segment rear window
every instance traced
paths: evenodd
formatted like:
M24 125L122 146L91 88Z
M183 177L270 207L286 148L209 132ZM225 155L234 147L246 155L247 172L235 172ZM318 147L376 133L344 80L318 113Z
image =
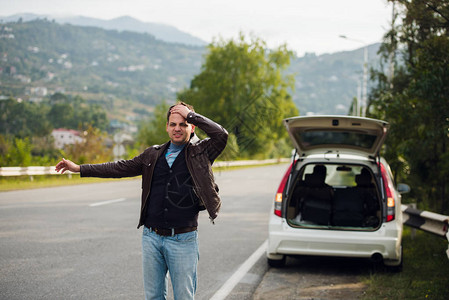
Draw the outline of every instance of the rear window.
M358 147L366 149L371 149L376 140L377 136L373 134L371 134L364 132L343 132L327 130L313 130L309 131L305 131L296 133L296 137L304 147L311 147L319 145L330 144L337 145L354 147Z
M352 187L356 186L355 175L360 174L363 167L362 166L348 165L335 165L327 164L326 166L325 164L326 170L325 184L336 187ZM306 174L312 174L314 169L315 165L306 165L303 173L300 180L305 180Z

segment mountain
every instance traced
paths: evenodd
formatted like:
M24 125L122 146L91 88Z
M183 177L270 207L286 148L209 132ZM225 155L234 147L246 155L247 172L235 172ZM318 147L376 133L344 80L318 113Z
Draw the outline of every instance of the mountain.
M64 16L66 17L47 15L41 15L25 13L23 14L17 14L0 18L4 22L17 22L20 18L24 22L40 19L54 20L60 24L68 24L82 26L98 27L108 30L128 31L151 34L157 39L166 42L197 46L206 46L206 42L188 33L182 31L173 26L157 23L143 22L128 16L124 16L109 20L105 20L81 16Z
M101 104L107 109L110 119L128 122L147 116L153 107L164 100L173 101L177 91L189 86L191 78L200 71L202 57L206 51L205 47L186 45L161 41L149 34L126 31L106 30L95 27L86 27L62 24L42 19L26 22L16 22L0 24L0 96L13 96L24 100L37 101L58 92L81 96L89 102Z
M339 52L330 54L316 55L312 53L292 60L288 72L295 74L295 90L293 94L293 99L300 111L302 115L307 113L318 114L347 114L354 97L357 97L361 87L363 78L364 51L365 49L361 48L356 50ZM381 44L368 45L368 68L372 67L379 68L379 57L377 53ZM368 83L368 92L370 85L369 80Z
M191 46L179 43L170 43L156 39L152 34L127 31L107 30L90 26L78 26L41 19L27 22L24 15L22 21L0 24L0 98L11 96L25 100L35 101L58 92L75 95L80 95L89 102L100 104L107 108L110 119L125 122L132 122L147 115L162 100L174 101L177 92L189 86L194 76L199 73L207 50L205 46ZM308 113L323 114L347 114L353 98L357 96L357 90L362 78L363 49L322 55L309 54L294 58L286 72L295 75L295 89L291 94L302 116ZM379 59L376 53L380 45L369 45L369 66L377 65Z

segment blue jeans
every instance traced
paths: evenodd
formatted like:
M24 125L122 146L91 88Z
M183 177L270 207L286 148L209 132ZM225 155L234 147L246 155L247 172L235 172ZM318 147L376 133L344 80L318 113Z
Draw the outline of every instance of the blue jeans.
M175 236L161 236L144 226L142 238L143 270L144 287L146 300L161 300L166 299L168 278L167 271L169 272L173 287L174 299L179 300L194 299L197 282L197 267L199 258L198 239L198 235L197 231L173 235Z

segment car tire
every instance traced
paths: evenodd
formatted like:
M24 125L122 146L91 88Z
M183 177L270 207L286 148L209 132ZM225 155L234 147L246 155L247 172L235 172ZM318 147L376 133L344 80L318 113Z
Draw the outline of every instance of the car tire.
M274 259L267 258L268 265L271 267L277 268L281 268L285 266L286 260L286 256L284 255L283 254L282 259L278 260L274 260Z

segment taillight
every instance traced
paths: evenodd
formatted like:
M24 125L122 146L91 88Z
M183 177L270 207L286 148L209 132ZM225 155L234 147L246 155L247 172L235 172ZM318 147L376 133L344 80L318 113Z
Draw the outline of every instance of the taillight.
M387 171L382 163L381 165L380 163L382 177L385 188L387 200L387 217L386 222L393 221L395 218L395 200L392 192L393 186L393 184L390 177L388 176Z
M275 197L274 210L274 214L280 217L281 217L282 213L281 211L282 209L283 192L286 185L291 171L292 165L293 164L291 164L284 175L281 182L279 186Z

